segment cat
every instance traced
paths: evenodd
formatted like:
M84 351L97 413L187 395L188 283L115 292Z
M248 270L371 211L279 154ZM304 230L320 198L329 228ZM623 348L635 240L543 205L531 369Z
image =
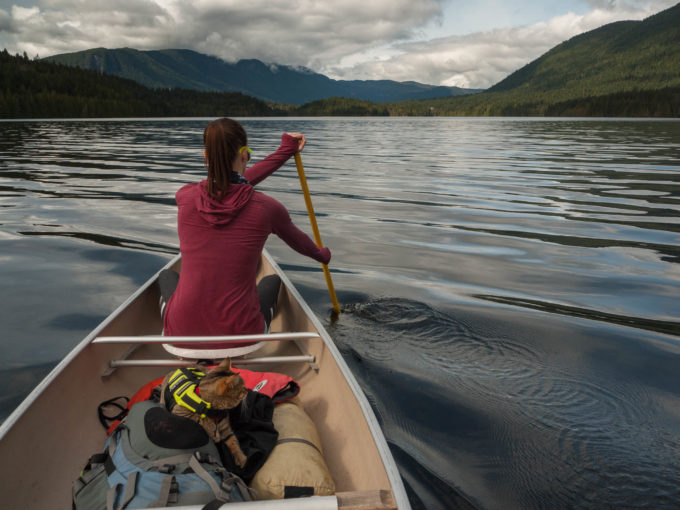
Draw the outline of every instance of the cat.
M212 370L207 372L198 385L198 392L201 399L211 404L211 410L224 411L221 415L221 419L217 420L208 416L204 417L188 408L178 404L174 405L171 412L176 415L191 419L201 425L211 439L216 443L224 442L230 451L235 462L241 469L245 466L247 458L240 448L240 444L231 427L229 416L226 411L235 407L247 396L247 390L242 377L231 370L231 358L226 358ZM165 405L166 388L175 371L165 377L161 386L161 404ZM204 372L206 368L197 365L187 368Z

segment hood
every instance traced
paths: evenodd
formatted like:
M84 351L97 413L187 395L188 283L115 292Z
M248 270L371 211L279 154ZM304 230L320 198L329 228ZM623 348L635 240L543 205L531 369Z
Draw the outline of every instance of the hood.
M196 208L203 219L210 224L216 226L222 226L228 224L236 217L249 201L255 189L250 184L230 184L227 193L220 199L213 198L208 195L205 180L199 184L199 192L196 198Z

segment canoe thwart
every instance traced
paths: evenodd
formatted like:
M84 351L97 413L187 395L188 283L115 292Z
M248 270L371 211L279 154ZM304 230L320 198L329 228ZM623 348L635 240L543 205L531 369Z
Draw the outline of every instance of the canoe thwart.
M136 360L122 359L110 360L110 368L114 369L124 367L143 367L162 366L175 367L188 366L196 364L196 360L189 360L169 359L136 359ZM290 362L304 362L312 364L316 361L314 355L301 355L299 356L279 356L242 359L234 358L232 362L234 366L259 364L272 364Z
M251 341L271 341L292 340L320 338L319 333L307 332L283 332L279 333L275 333L244 335L216 336L173 336L171 337L159 335L125 336L100 336L91 341L94 343L99 344L110 343L135 343L144 344L167 343L201 343L205 344L212 343L235 343Z
M393 498L391 491L387 490L372 490L368 491L340 492L336 494L339 510L397 510L397 506Z
M312 368L317 374L319 371L319 367L314 357L307 350L305 346L299 339L295 339L294 342L302 355L311 358L311 361L309 361L310 368Z
M138 350L143 346L139 344L132 345L123 353L119 359L124 360L129 358ZM109 367L101 374L102 381L108 377L114 372L116 368L109 363Z
M333 510L398 510L390 490L368 490L366 491L342 492L332 496L319 496L274 500L264 500L245 502L238 502L230 503L223 507L238 510L244 510L248 509L255 510ZM200 510L201 506L184 507L188 510Z
M259 500L244 502L232 502L226 503L219 509L240 510L338 510L338 504L335 496L312 496L306 497L272 500ZM202 510L206 505L192 505L190 506L182 506L179 510Z

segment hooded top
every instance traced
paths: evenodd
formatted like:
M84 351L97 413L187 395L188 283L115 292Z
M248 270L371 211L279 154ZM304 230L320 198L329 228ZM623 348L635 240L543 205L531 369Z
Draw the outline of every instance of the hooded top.
M216 199L209 196L206 189L206 181L185 185L176 194L178 209L178 232L182 257L182 267L178 285L167 304L164 320L164 334L170 336L201 336L263 333L266 327L257 296L256 279L261 252L270 233L274 233L296 251L323 263L328 263L331 254L327 248L319 249L312 239L294 225L287 210L280 202L254 189L252 185L260 182L275 171L297 151L298 143L296 138L283 134L281 145L277 151L246 170L245 177L251 184L231 184L222 198ZM210 344L209 348L221 348L219 344ZM202 347L192 343L192 348Z

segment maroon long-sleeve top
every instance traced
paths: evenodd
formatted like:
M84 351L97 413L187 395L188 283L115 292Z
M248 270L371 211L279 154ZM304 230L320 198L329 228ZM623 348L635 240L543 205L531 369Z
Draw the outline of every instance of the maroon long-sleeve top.
M265 325L260 309L256 286L256 277L260 256L269 235L273 232L296 251L323 263L328 263L331 254L327 248L319 249L311 238L294 225L287 210L280 202L254 189L252 185L259 183L285 163L298 150L298 140L284 133L279 150L246 170L245 175L250 184L230 184L226 195L219 200L208 196L205 181L183 186L176 194L178 209L178 232L182 257L182 268L178 285L167 305L164 321L164 334L170 336L190 336L244 334L264 333ZM210 348L220 348L213 344Z

